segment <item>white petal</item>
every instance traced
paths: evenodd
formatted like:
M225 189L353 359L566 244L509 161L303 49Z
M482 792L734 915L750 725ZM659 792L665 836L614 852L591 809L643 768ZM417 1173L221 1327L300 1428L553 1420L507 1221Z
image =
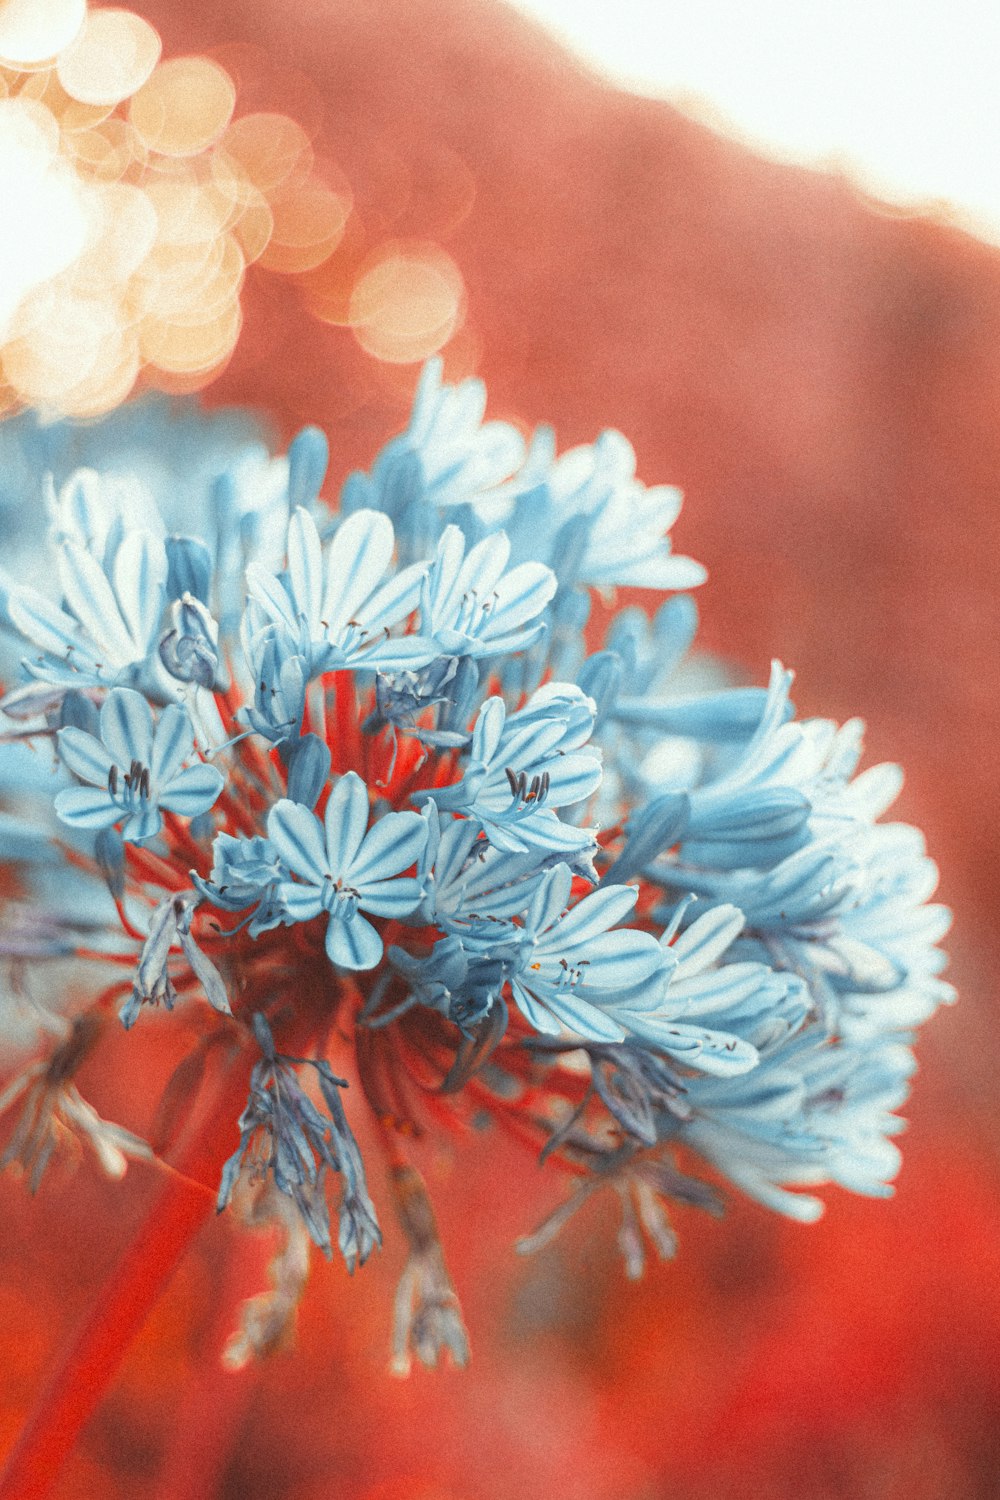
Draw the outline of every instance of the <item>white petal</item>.
M214 804L224 785L224 779L217 767L204 763L198 763L179 772L159 794L158 802L161 807L187 817L194 817L207 810Z
M137 650L125 625L113 590L101 567L89 553L71 543L65 543L59 551L59 574L66 602L98 648L105 662L121 668L145 654Z
M155 730L149 767L153 786L161 786L170 781L181 764L192 752L194 744L194 734L190 719L185 709L177 704L171 704L164 709Z
M366 834L370 815L370 806L367 788L363 780L354 772L349 772L334 781L325 809L326 869L335 879L346 878Z
M424 849L427 835L426 824L423 818L415 812L388 813L371 828L350 864L346 873L351 885L361 888L370 880L382 880L400 873L416 861Z
M60 758L74 774L95 787L106 788L113 761L102 743L90 734L71 725L60 730L57 737Z
M114 688L109 693L100 713L101 738L119 767L129 767L132 760L137 760L142 766L149 767L152 757L153 731L153 718L149 703L140 693L128 688Z
M331 961L345 968L353 970L368 970L374 968L382 958L383 946L382 939L374 928L359 914L347 920L342 920L335 916L331 917L326 936L326 952Z
M730 946L743 929L745 920L742 912L733 905L723 904L703 914L674 941L672 951L679 965L683 965L682 976L700 972L718 959Z
M73 787L59 792L55 799L55 811L61 820L71 826L86 828L109 828L122 817L122 810L113 803L107 790L89 787Z
M299 614L305 618L311 637L318 638L320 634L320 608L322 581L322 551L318 531L312 518L301 506L293 513L288 532L288 567L289 579Z
M323 884L327 871L327 855L320 822L311 811L286 799L281 799L272 808L267 819L267 834L282 861L297 875L319 887Z
M161 620L167 575L167 556L163 542L146 532L136 531L126 534L116 553L113 568L114 586L121 612L133 643L133 655L138 659L147 653Z
M321 614L327 625L330 639L334 641L380 583L392 559L394 536L391 520L383 513L361 509L344 520L329 546L326 563L326 583Z

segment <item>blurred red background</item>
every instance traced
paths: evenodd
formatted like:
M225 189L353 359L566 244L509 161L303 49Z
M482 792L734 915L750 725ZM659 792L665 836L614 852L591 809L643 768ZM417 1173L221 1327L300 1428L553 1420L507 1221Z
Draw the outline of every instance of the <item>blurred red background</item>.
M869 759L900 759L909 776L898 814L924 827L957 920L950 945L962 1003L926 1028L897 1197L886 1205L834 1195L819 1226L804 1229L737 1202L722 1224L679 1213L680 1257L630 1286L616 1263L613 1204L594 1202L556 1245L524 1263L511 1248L562 1191L512 1145L488 1136L427 1153L424 1165L473 1342L473 1366L394 1381L386 1372L393 1286L404 1256L397 1238L350 1283L342 1267L317 1267L303 1307L298 1351L238 1377L217 1370L233 1295L262 1285L264 1252L213 1223L184 1262L62 1479L57 1496L187 1500L504 1500L557 1493L569 1500L975 1500L1000 1494L1000 1161L995 1081L998 673L1000 253L943 224L898 216L865 200L844 179L766 162L659 103L627 96L591 77L498 0L132 0L161 31L166 55L226 47L230 66L266 72L289 114L323 112L316 148L339 162L354 188L357 224L323 275L347 275L371 243L393 236L442 242L466 280L466 325L445 351L446 371L484 375L494 416L554 422L562 447L616 425L634 441L643 480L677 482L687 493L677 546L708 564L701 640L763 681L772 654L796 668L799 712L868 720ZM250 273L242 342L206 401L257 405L285 438L307 420L329 432L336 478L367 461L404 418L416 367L379 364L344 329L315 319L316 279ZM26 1203L18 1184L0 1181L6 1232L1 1436L10 1440L64 1337L96 1295L153 1190L139 1166L118 1189L82 1174ZM454 158L475 192L455 215L430 186ZM90 1092L113 1119L119 1082L105 1067Z

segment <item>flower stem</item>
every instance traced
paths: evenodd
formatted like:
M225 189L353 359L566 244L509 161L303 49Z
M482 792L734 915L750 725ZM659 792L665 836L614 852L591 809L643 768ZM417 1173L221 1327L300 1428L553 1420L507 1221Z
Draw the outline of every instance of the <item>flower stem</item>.
M218 1077L214 1096L189 1134L136 1238L127 1246L99 1298L63 1354L0 1475L0 1500L42 1500L51 1490L80 1433L95 1409L193 1237L214 1207L214 1192L209 1186L233 1143L229 1136L245 1096L248 1064L240 1057Z

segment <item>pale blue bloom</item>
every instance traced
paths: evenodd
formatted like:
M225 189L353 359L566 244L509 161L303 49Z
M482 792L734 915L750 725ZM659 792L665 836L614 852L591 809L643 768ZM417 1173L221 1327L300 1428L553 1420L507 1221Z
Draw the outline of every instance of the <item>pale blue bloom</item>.
M401 874L418 859L427 836L425 821L416 813L387 813L369 829L369 796L364 782L352 771L334 781L322 823L308 808L285 799L278 801L268 814L267 836L282 862L297 880L284 880L277 890L287 921L309 921L325 911L329 916L325 948L331 961L347 969L364 970L377 966L384 948L379 934L360 912L382 917L406 918L420 902L420 881Z
M349 477L343 492L343 509L349 513L361 507L383 510L395 524L407 559L428 557L442 529L441 512L492 496L516 472L524 458L524 442L517 430L505 422L483 422L487 395L482 381L468 380L455 388L441 385L442 363L437 358L426 365L418 385L408 429L385 445L369 475L357 472Z
M542 556L560 571L558 537L571 522L580 538L572 582L599 587L634 586L658 589L687 589L703 583L707 575L704 568L692 559L672 554L668 533L681 510L681 491L669 486L646 488L635 478L636 456L629 442L619 433L608 429L594 444L573 449L556 459L551 434L544 428L537 438L536 468L544 475L537 488L522 493L508 522L518 555Z
M251 611L243 635L250 640L267 621L282 628L307 663L308 677L336 669L377 668L385 672L425 666L436 654L433 643L420 637L389 634L415 609L425 568L417 566L390 574L395 546L392 524L386 516L371 510L357 511L344 521L324 549L313 519L304 509L296 508L288 528L288 559L286 572L277 576L258 563L246 569Z
M301 732L309 675L309 658L298 651L296 642L282 625L270 625L259 630L248 640L244 639L244 648L253 686L253 703L240 710L240 719L257 733L276 745L295 740Z
M543 563L526 562L507 571L511 543L502 531L491 534L466 552L464 538L458 527L449 525L441 536L432 566L423 580L420 603L422 632L435 640L444 656L491 657L526 649L545 627L539 616L556 592L556 577Z
M641 992L644 1002L657 1005L663 987L658 981L666 966L663 950L652 934L626 927L609 930L631 913L639 893L634 887L615 886L590 894L568 910L572 876L567 865L557 865L548 873L536 891L524 920L524 943L521 966L510 982L515 1001L532 1025L543 1034L558 1034L562 1025L581 1038L602 1041L623 1041L627 1031L619 1016L621 999L629 992Z
M285 914L279 891L288 874L274 847L268 839L259 835L250 838L219 832L212 845L213 864L210 876L206 881L192 871L192 881L197 891L214 906L229 912L243 911L252 906L255 910L247 923L251 936L256 936L280 924Z
M218 684L220 661L218 644L219 626L199 597L183 589L171 608L172 628L162 636L158 648L160 659L168 674L183 683L193 683L206 689Z
M790 1217L811 1222L823 1212L823 1201L810 1192L792 1191L837 1182L851 1190L874 1196L887 1196L899 1166L899 1153L891 1139L903 1126L893 1112L903 1102L915 1063L909 1047L890 1036L863 1047L851 1047L805 1032L785 1048L765 1057L754 1072L713 1086L710 1097L701 1081L687 1087L691 1119L678 1133L753 1198Z
M139 671L155 649L166 596L167 558L162 532L129 524L136 498L123 483L115 486L83 471L68 482L56 501L56 560L60 597L55 601L27 584L13 584L6 593L6 612L12 626L42 653L23 662L28 674L43 683L83 688L138 680ZM3 703L9 713L12 694Z
M181 893L161 902L153 911L146 940L141 951L132 994L120 1011L120 1018L127 1030L133 1025L143 1004L157 1005L162 1002L167 1010L173 1009L176 993L168 964L170 949L175 946L180 948L190 968L198 979L206 998L215 1010L224 1015L231 1015L225 984L216 966L198 947L191 934L191 922L198 898L192 893Z
M141 694L125 687L111 689L100 712L100 738L74 726L63 727L58 734L59 758L86 786L65 789L57 794L54 805L59 818L72 827L99 829L121 824L122 837L129 842L141 842L157 836L162 826L161 809L190 818L208 810L215 802L225 782L217 767L199 761L185 766L194 753L194 731L186 711L177 704L166 707L155 725L149 704Z
M568 684L554 684L536 694L523 711L509 716L502 698L489 698L480 711L473 731L468 766L461 780L452 786L419 794L436 802L440 810L458 812L475 820L495 848L519 854L531 849L553 853L579 852L593 845L593 833L560 820L557 811L585 800L598 786L601 776L600 752L586 744L593 722L593 703Z
M570 1206L605 1181L618 1190L629 1274L641 1267L643 1231L661 1255L673 1253L667 1199L717 1208L718 1192L688 1175L674 1148L690 1147L731 1183L786 1214L815 1217L820 1183L884 1194L899 1163L893 1139L912 1064L911 1031L953 994L941 975L946 912L930 902L937 875L917 831L881 820L900 787L894 766L858 772L862 726L795 719L788 672L775 664L769 687L732 687L725 667L693 649L698 613L685 594L668 599L652 618L628 608L585 655L593 589L691 589L705 574L671 547L679 492L638 482L633 449L614 431L559 457L552 432L539 428L529 447L510 423L486 421L482 383L445 387L437 360L422 375L409 426L325 508L327 439L308 428L276 459L239 424L206 457L183 449L162 407L147 419L180 475L176 497L154 463L104 465L97 435L79 441L94 469L68 473L64 449L45 488L51 530L37 570L0 578L0 617L27 653L0 727L0 832L23 899L0 914L0 962L139 949L124 1018L200 989L206 1045L254 1029L261 1055L219 1196L224 1204L245 1167L293 1199L317 1245L331 1250L326 1174L340 1173L340 1249L353 1267L379 1242L377 1223L331 1065L277 1053L269 1024L352 1047L366 1097L381 1120L421 1129L418 1098L456 1094L479 1071L475 1111L496 1100L578 1171ZM427 1345L464 1347L449 1320ZM324 1110L302 1089L303 1068L312 1068Z

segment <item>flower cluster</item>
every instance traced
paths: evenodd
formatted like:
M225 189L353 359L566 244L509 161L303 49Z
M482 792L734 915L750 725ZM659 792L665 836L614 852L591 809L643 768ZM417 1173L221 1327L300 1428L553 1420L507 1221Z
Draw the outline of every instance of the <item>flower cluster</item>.
M3 697L8 742L51 748L46 796L5 819L20 898L0 925L0 954L132 963L130 980L96 989L80 1013L100 1018L118 1002L125 1025L185 1027L200 1061L167 1084L174 1114L216 1061L245 1058L247 1107L217 1148L220 1207L256 1196L253 1218L298 1219L322 1251L331 1252L329 1195L335 1195L340 1250L352 1270L382 1241L358 1141L380 1136L391 1167L386 1179L412 1250L397 1310L395 1363L466 1357L466 1337L425 1194L404 1144L434 1121L501 1118L569 1173L573 1192L528 1245L542 1241L589 1191L608 1185L620 1195L627 1269L642 1269L642 1229L660 1254L673 1253L668 1200L716 1206L720 1180L797 1219L815 1218L825 1182L877 1196L890 1191L914 1028L952 993L939 976L947 913L928 903L936 875L915 829L878 821L900 786L893 766L858 772L861 725L795 720L788 673L776 664L768 688L729 687L718 666L691 654L700 566L670 549L680 495L638 482L631 447L615 432L559 457L545 429L527 445L511 425L484 421L485 391L475 380L448 389L433 362L422 375L409 427L325 504L326 440L310 428L265 467L230 462L196 523L171 533L140 482L81 470L51 492L48 586L8 580L2 615L22 640L22 680ZM590 592L627 586L671 594L654 617L626 608L588 653ZM71 860L77 898L52 909L52 859ZM264 1350L280 1341L271 1301L246 1322ZM31 857L49 832L52 858Z

